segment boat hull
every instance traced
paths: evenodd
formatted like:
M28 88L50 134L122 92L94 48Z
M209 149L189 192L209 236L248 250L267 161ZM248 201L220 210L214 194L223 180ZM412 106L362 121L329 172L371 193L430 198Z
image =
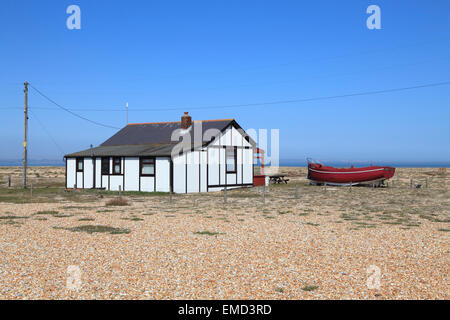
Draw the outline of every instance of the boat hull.
M361 168L336 168L314 163L308 165L308 179L317 184L321 184L326 183L332 185L350 185L375 183L380 184L384 181L393 177L395 173L395 168L391 167L385 167L373 166Z

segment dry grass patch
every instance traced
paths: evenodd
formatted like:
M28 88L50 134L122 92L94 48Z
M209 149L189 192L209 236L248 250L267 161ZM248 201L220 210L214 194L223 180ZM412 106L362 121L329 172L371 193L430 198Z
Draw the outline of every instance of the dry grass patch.
M71 227L73 228L54 227L52 228L59 230L65 230L73 232L85 232L89 234L98 233L122 234L129 234L131 230L124 228L117 228L108 226L98 225L82 225L84 226Z
M217 232L203 231L198 231L194 232L194 234L201 235L215 236L217 235L224 234L222 233Z
M319 288L319 286L315 285L307 285L303 287L302 288L303 291L307 291L308 292L313 291Z
M39 211L33 214L34 215L53 215L51 216L59 215L59 212L57 211L51 210L48 210L44 211Z
M125 198L121 197L116 197L116 198L109 200L106 204L106 206L126 206L130 205L129 201Z
M47 210L49 211L39 211L33 214L34 215L48 215L57 218L64 218L73 217L73 215L60 213L57 211L51 210Z
M144 221L144 219L134 216L133 216L129 218L121 218L121 220L137 221Z
M56 215L53 215L53 217L58 218L67 218L72 217L75 215L65 214L60 214Z
M23 224L23 223L15 221L16 220L6 220L1 222L0 223L2 225L13 225L18 227L19 226L22 224Z
M88 209L92 209L92 207L84 206L65 206L67 207L62 207L59 209L78 209L83 210Z
M24 216L0 216L0 220L7 220L22 219L27 219L30 217Z
M282 287L277 287L276 286L275 291L279 293L284 293L284 288Z

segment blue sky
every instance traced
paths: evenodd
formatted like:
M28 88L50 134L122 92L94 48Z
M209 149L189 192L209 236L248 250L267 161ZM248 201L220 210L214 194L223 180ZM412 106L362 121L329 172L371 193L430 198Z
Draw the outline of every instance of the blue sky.
M234 118L245 128L280 129L280 159L304 161L307 156L327 160L398 162L450 161L450 85L365 96L249 107L198 109L204 107L303 99L414 86L450 81L450 2L445 0L427 1L299 1L211 1L13 1L2 1L0 16L0 112L2 123L0 130L0 159L21 158L23 126L23 81L28 81L59 104L72 109L93 109L102 111L75 111L84 117L118 127L125 125L125 103L130 105L129 122L176 121L184 111L189 111L194 120ZM61 159L64 153L78 151L103 142L117 130L95 126L61 111L30 89L29 98L30 110L29 157L33 159ZM368 30L366 8L372 3L381 7L381 30ZM81 7L81 30L68 30L66 9L71 3ZM159 109L155 111L137 111L132 109Z

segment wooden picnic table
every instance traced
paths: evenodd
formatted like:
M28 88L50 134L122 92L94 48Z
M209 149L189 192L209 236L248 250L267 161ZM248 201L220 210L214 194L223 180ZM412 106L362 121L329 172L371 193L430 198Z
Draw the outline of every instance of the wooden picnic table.
M277 174L273 175L270 175L269 177L271 182L275 184L279 184L283 183L287 184L289 180L285 178L285 175L281 174Z

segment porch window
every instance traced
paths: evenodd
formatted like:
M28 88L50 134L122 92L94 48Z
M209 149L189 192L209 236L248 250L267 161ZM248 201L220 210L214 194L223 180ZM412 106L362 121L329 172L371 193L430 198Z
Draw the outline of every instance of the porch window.
M109 157L102 157L101 160L101 173L104 175L109 175L110 173L110 161Z
M83 172L83 158L77 158L76 161L76 171L79 172Z
M120 175L121 173L121 158L119 157L113 157L113 174L116 175Z
M236 173L237 161L237 148L235 147L226 147L226 173Z
M155 170L155 160L156 159L147 157L145 158L141 158L140 161L140 170L141 176L154 176Z

